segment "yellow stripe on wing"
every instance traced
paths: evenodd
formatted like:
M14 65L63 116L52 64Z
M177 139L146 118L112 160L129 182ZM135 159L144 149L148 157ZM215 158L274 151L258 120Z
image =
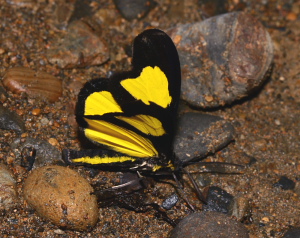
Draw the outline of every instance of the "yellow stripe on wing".
M85 157L77 158L72 160L72 162L77 163L85 163L93 165L107 164L114 163L120 163L128 161L133 162L137 160L131 157L124 156L116 157L103 157L97 156L91 157L87 156Z
M139 135L127 129L105 121L99 120L85 119L88 124L88 128L84 129L85 135L88 138L98 143L106 145L110 147L114 150L131 156L140 157L154 157L158 155L157 151L150 140Z
M161 136L165 134L166 133L161 122L157 118L147 115L138 115L130 117L118 116L115 117L131 125L139 130L144 133L149 135L156 136Z

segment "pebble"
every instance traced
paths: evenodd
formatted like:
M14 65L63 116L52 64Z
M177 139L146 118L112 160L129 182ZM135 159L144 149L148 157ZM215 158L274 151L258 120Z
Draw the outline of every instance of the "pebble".
M153 6L154 5L154 1L152 0L114 0L114 3L116 7L122 16L127 20L140 19L146 16Z
M82 177L76 172L68 168L59 166L46 166L34 170L25 181L23 189L24 196L29 205L43 218L50 221L61 228L72 229L80 231L89 230L96 224L99 215L96 196L90 194L94 191L87 180Z
M107 44L103 39L101 39L97 33L92 31L92 30L88 25L81 21L74 21L68 26L67 33L64 38L57 40L47 51L47 58L51 64L57 64L61 68L73 68L104 64L109 58L109 52Z
M52 75L42 71L35 72L35 71L25 67L16 67L8 69L5 74L3 80L3 84L6 88L14 93L20 94L24 92L30 98L39 98L47 100L50 102L54 102L58 100L58 98L62 96L62 81Z
M61 153L56 147L52 146L49 142L39 139L27 137L28 138L18 138L11 143L11 147L16 155L16 157L20 157L20 153L25 149L23 148L34 148L36 152L35 160L34 161L33 168L36 168L52 164L63 164L63 162L61 159Z
M7 210L12 208L16 206L18 202L18 199L16 187L16 183L15 179L12 174L9 170L5 165L0 163L0 210Z
M294 181L290 179L285 176L281 176L278 182L273 185L275 187L279 187L283 189L284 190L291 190L295 188L295 183Z
M168 198L163 201L162 206L164 209L169 210L173 207L175 206L179 199L177 194L172 194L172 195L168 197Z
M292 228L286 232L282 238L299 238L300 236L300 227L294 227L296 228Z
M4 130L11 130L16 131L16 132L21 134L22 133L26 130L24 121L22 119L18 114L14 112L9 110L1 105L0 106L0 128Z
M273 43L268 33L261 23L251 16L241 12L233 12L206 19L201 22L192 23L178 26L166 31L172 38L177 48L181 64L182 78L181 97L186 101L193 106L203 108L211 108L225 105L247 96L255 89L262 85L265 79L273 58Z
M248 224L252 222L252 211L249 199L246 197L242 195L240 196L235 196L231 215L235 217L236 217L237 220L243 222L244 224Z
M172 238L180 238L184 237L195 238L209 238L213 237L232 238L236 237L237 238L248 238L249 236L247 229L240 223L222 213L214 212L203 212L197 213L192 214L180 221L178 225L172 230L169 237Z
M198 3L201 9L202 15L204 15L205 18L210 17L217 15L223 14L227 12L228 12L228 8L229 4L228 0L212 0L208 1L204 0L199 0Z
M224 190L218 187L214 186L210 187L209 188L206 200L207 204L203 204L203 211L210 211L221 212L225 214L231 215L232 214L232 210L234 203L234 197L230 194L228 193Z
M174 151L179 160L184 163L192 160L198 158L202 158L206 156L211 153L215 152L226 146L233 138L234 132L234 128L230 123L223 119L217 116L206 114L190 112L184 114L180 116L178 124L178 130L175 137L174 144Z

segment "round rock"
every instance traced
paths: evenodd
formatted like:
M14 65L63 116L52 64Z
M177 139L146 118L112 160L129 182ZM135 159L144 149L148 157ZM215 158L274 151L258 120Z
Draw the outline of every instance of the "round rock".
M185 218L172 230L170 234L170 238L180 238L184 237L195 238L209 238L213 237L232 238L247 238L249 237L247 229L240 223L221 213L215 212L204 212L200 213L195 213Z
M259 21L253 17L245 13L239 12L233 12L227 14L219 15L200 22L182 25L168 30L167 32L173 40L177 48L181 64L182 78L181 97L190 104L196 107L208 108L222 106L249 95L252 91L260 86L264 81L266 73L269 69L273 58L273 46L272 41L267 31Z
M92 195L93 189L86 179L82 177L76 172L68 168L59 166L44 166L46 167L37 168L30 174L25 182L23 189L24 196L29 205L35 209L40 216L60 227L82 231L91 229L96 224L99 215L96 196Z

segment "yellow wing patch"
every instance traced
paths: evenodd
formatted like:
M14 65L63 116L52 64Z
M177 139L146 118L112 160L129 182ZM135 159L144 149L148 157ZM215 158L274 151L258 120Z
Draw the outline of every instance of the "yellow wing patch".
M127 129L105 121L101 120L84 119L88 122L88 127L84 131L86 137L94 141L108 146L112 148L116 151L126 154L130 156L141 157L156 157L158 154L157 150L154 147L151 141Z
M137 116L129 117L117 116L116 118L120 119L120 120L124 121L129 124L136 128L142 132L149 135L156 136L161 136L165 134L166 133L161 122L156 118L148 115L135 115Z
M133 162L136 160L131 157L124 156L116 157L103 157L97 156L91 157L87 156L85 157L77 158L72 160L72 162L77 163L85 163L95 165L105 164L114 163L120 163L128 161Z
M168 80L166 76L162 70L156 66L155 67L147 66L142 71L139 77L135 78L131 78L121 81L121 85L135 98L142 101L144 104L148 105L152 102L164 108L165 108L171 103L172 99L169 92L168 85Z
M119 105L114 99L111 93L107 91L102 91L100 92L95 92L89 95L86 100L85 104L85 108L84 115L103 115L107 113L119 112L123 112Z

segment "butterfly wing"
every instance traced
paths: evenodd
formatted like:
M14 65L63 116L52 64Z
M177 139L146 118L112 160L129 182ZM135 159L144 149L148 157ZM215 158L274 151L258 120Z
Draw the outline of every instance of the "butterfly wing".
M142 163L158 158L152 163L160 166L168 166L172 152L172 142L174 135L174 131L176 116L180 93L180 83L181 79L178 55L175 47L172 41L164 32L154 29L143 31L134 41L133 50L132 71L116 74L109 79L98 79L90 81L84 86L79 95L76 111L76 115L77 121L83 132L84 136L94 143L103 145L109 149L128 157L127 162L138 163L129 159L135 157ZM94 160L84 160L88 164L100 164L119 163L124 165L124 161L112 159L106 159L101 161L102 155L97 158L94 155ZM84 162L78 160L72 162Z

